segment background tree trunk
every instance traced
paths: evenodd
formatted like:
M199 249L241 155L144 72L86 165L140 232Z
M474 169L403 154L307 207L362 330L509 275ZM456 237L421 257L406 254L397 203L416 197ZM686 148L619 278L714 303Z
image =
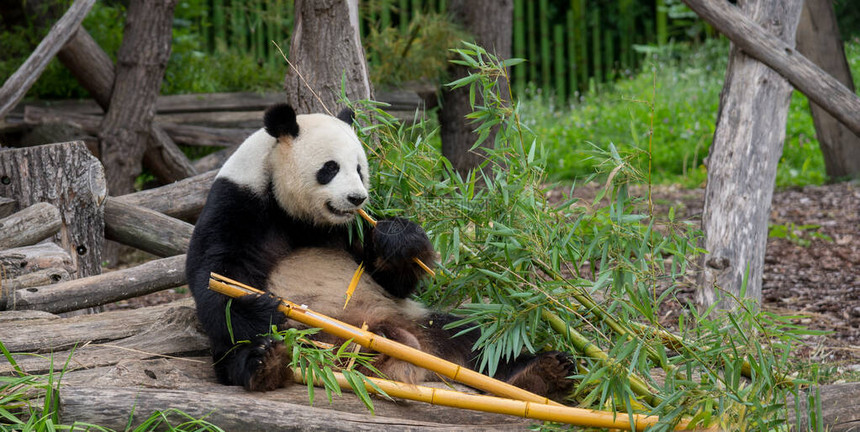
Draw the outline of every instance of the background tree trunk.
M291 66L286 74L284 85L288 102L300 113L327 112L335 116L339 111L337 102L341 94L342 79L345 75L345 95L352 100L371 98L372 90L365 55L360 39L357 0L295 0L295 24L289 54Z
M115 78L108 111L103 121L99 147L101 159L105 167L109 193L113 195L121 195L133 191L135 178L141 173L141 161L146 150L153 118L155 114L155 104L169 57L172 34L172 20L176 0L134 0L129 5L122 44L119 50Z
M708 177L703 214L704 248L708 251L703 257L699 278L698 300L705 308L718 302L720 308L733 308L738 305L725 293L740 297L742 283L747 278L746 297L761 300L761 279L768 228L767 224L775 180L777 163L781 155L786 128L787 112L792 86L776 72L746 54L732 43L725 83L721 95L716 130L708 161ZM737 2L742 11L788 45L793 45L803 0L746 0Z
M476 43L502 59L511 57L511 47L513 11L513 0L451 0L449 4L449 12L453 19L474 36ZM443 89L440 114L442 149L443 154L458 172L463 174L476 167L484 160L484 154L480 150L470 151L478 136L473 133L474 126L464 117L471 112L468 87L448 91ZM449 68L451 81L467 76L469 72L467 66L453 65ZM508 83L502 79L498 87L504 97L508 95ZM481 146L493 146L495 133L492 133Z
M839 31L832 0L805 0L803 10L797 32L797 50L806 57L835 78L853 92L855 88L844 50L843 43ZM810 101L810 108L814 122L817 136L824 158L827 175L832 179L847 177L856 178L860 177L860 138L818 105Z

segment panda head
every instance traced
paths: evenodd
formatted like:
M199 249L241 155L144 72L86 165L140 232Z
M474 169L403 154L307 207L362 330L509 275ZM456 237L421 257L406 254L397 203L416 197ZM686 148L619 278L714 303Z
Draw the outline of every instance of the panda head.
M277 140L266 158L266 169L269 173L274 195L280 206L291 216L319 225L340 225L353 221L355 212L362 207L368 198L368 162L362 145L351 127L352 115L351 111L344 111L337 117L321 114L296 115L290 105L280 104L267 109L264 119L265 132Z

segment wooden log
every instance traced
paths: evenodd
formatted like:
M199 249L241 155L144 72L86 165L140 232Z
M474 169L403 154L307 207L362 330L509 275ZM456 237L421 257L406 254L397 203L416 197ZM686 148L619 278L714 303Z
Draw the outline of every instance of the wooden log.
M3 218L15 212L16 205L16 201L13 199L1 196L0 197L0 218Z
M27 288L48 285L64 281L70 280L71 276L67 270L60 268L51 268L37 271L22 275L12 279L3 281L2 285L3 291L7 292ZM3 299L4 292L0 297L0 311L5 304L5 299Z
M822 411L822 418L818 418L816 423L820 430L826 430L832 432L855 432L860 430L860 382L851 382L821 386L802 391L799 403L799 416L795 415L794 409L795 405L794 398L789 398L786 406L789 410L786 420L789 426L794 425L793 430L801 431L810 430L816 430L809 417L810 395L814 396L817 391L819 394L816 404L820 406Z
M62 335L70 332L60 328L62 324L75 327L78 339L71 348L63 351L57 349L51 350L52 357L23 354L12 355L18 365L28 373L43 373L70 359L65 371L114 365L123 360L138 360L162 356L197 356L206 355L208 351L208 339L199 327L194 308L189 301L185 307L171 304L160 310L153 308L146 308L121 312L130 316L134 323L127 326L125 315L114 315L110 320L70 322L69 318L49 321ZM13 368L5 358L0 358L0 375L7 375L13 372ZM129 335L120 339L116 336L122 331ZM65 337L63 341L71 341L70 337ZM144 319L137 314L147 314ZM39 321L29 321L33 324Z
M686 5L727 37L743 52L768 66L788 80L796 88L858 135L860 135L860 98L850 91L835 78L823 71L812 62L795 50L793 43L789 43L772 36L753 20L741 13L737 7L726 1L696 0L682 0Z
M459 416L426 416L429 420L421 421L370 415L367 411L346 412L323 409L324 402L315 407L269 400L246 393L221 394L204 391L158 389L127 389L119 387L75 387L64 387L61 391L60 417L64 423L85 422L116 429L126 428L133 413L132 427L137 425L153 413L171 407L197 418L201 417L225 430L286 431L403 431L497 431L528 430L527 426L513 417L507 419L495 417L499 423L486 425L472 424L469 420L473 413L466 411ZM175 421L181 418L169 412L168 417ZM464 422L459 424L440 423L447 420Z
M64 318L42 311L0 311L0 316L38 312L41 319L32 319L0 322L0 339L10 352L22 353L29 352L39 353L63 351L95 341L114 341L127 338L141 333L159 323L167 311L173 309L191 309L193 314L194 302L190 299L184 299L170 303L137 309L108 311L97 314L85 315ZM161 322L162 327L167 323Z
M164 183L168 183L194 176L198 173L190 161L158 122L153 121L150 125L150 133L143 156L143 165L148 168L158 179Z
M57 233L62 225L60 211L54 206L48 203L37 203L0 220L0 249L12 248L34 244Z
M46 36L24 63L8 78L0 89L0 119L4 118L9 111L19 102L58 52L72 36L94 4L96 0L76 0L59 20L54 25Z
M201 212L218 171L212 170L187 179L163 186L117 197L112 197L111 200L122 203L144 207L175 218L185 220L194 220Z
M220 169L229 158L238 149L238 145L233 147L229 147L203 157L193 163L198 171L208 171L212 170L216 171Z
M184 254L187 250L194 227L188 223L147 208L126 203L108 196L105 205L105 236L108 240L112 240L163 257Z
M263 117L264 111L203 111L176 113L157 114L155 120L160 123L186 124L187 123L215 127L226 127L252 129L255 130L263 127Z
M62 222L60 232L52 239L69 253L77 270L75 277L95 275L101 273L101 247L104 240L103 204L106 194L106 187L102 165L86 148L81 141L9 150L0 152L0 195L16 199L19 209L40 202L49 202L60 210Z
M43 311L0 311L0 324L13 323L21 324L27 321L57 319L61 318L57 315L52 314ZM1 341L5 339L5 335L0 340Z
M732 297L739 298L745 281L745 296L760 302L762 277L771 201L775 183L777 164L782 153L791 88L790 84L767 66L746 54L739 45L734 45L731 50L713 142L708 159L708 180L705 196L702 225L705 236L702 247L708 252L703 255L698 278L698 301L705 308L718 303L718 309L735 309L738 305ZM745 12L788 45L793 45L803 0L761 0L742 3Z
M185 274L185 255L179 255L145 263L141 265L96 276L78 279L47 286L30 288L14 292L14 303L17 309L29 310L33 309L57 313L71 311L101 305L166 289L180 286L186 283Z
M846 58L843 41L840 37L837 19L832 0L806 0L798 29L796 50L834 77L854 94L855 89L851 72ZM832 179L847 177L860 178L860 135L856 135L815 103L809 103L815 127L816 134L824 159L827 175Z
M202 126L167 123L159 123L159 125L176 143L194 146L235 146L241 143L248 136L253 133L256 129L241 129L217 128ZM87 114L33 105L26 105L24 109L23 123L33 126L46 123L62 123L77 127L90 134L97 135L103 116L96 114Z
M36 272L48 270L61 270L69 274L74 274L76 270L71 257L69 253L59 246L53 243L42 243L37 245L8 249L0 251L0 264L5 270L5 275L7 279L15 279Z

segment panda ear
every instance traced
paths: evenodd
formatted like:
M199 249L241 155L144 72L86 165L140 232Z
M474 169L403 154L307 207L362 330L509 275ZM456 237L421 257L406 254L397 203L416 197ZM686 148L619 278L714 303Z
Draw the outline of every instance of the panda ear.
M352 125L354 121L354 111L348 108L344 108L337 116L337 118L346 123L349 125Z
M276 138L288 135L292 137L296 137L300 131L297 123L295 111L290 105L284 104L278 104L270 107L266 110L264 117L264 125L267 133Z

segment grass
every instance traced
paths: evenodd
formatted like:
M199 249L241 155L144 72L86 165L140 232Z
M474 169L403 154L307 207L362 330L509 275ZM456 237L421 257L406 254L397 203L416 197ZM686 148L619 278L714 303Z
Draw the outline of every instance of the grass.
M575 103L562 105L554 95L532 88L523 99L522 114L525 124L543 139L549 177L554 180L572 180L587 177L599 168L595 150L606 151L611 143L623 154L644 158L648 137L650 108L641 100L650 100L656 84L653 153L653 182L658 183L672 183L692 187L703 186L707 175L702 162L707 155L713 135L727 58L728 44L724 41L711 40L697 49L679 48L653 54L652 68L583 96ZM779 163L776 183L778 187L800 186L823 183L827 180L806 97L795 91L791 97L783 155ZM854 76L860 76L860 42L856 39L846 43L846 53ZM638 166L647 166L641 158Z

